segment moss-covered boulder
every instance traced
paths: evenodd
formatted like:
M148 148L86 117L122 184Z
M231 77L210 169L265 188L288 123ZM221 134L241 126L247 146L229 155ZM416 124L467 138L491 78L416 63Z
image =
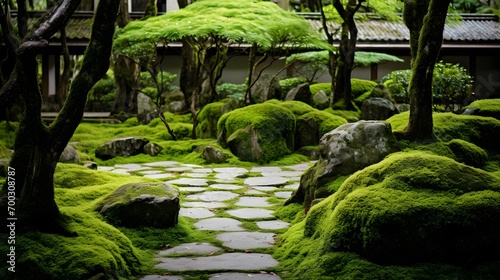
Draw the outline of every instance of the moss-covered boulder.
M147 227L166 228L175 226L178 221L178 216L180 208L179 193L176 189L165 183L137 183L135 184L128 184L121 187L113 193L104 199L102 203L98 207L101 214L107 218L107 220L116 225L131 227Z
M242 160L254 162L263 163L278 159L293 152L294 148L295 116L287 108L269 103L248 106L232 111L222 116L219 121L218 128L220 134L219 141L223 146L227 145L233 154Z
M304 83L300 84L296 87L290 90L286 95L284 99L287 100L291 100L300 101L305 103L309 103L311 99L311 92L309 88L309 84L307 83Z
M466 107L464 114L477 115L479 116L492 117L500 120L500 99L484 99L482 100L476 100Z
M321 137L325 134L333 130L342 125L348 122L343 118L324 111L320 111L315 109L308 112L297 117L297 123L295 137L295 145L296 149L306 146L318 145Z
M449 158L417 152L410 153L398 153L349 177L339 189L336 194L312 208L305 225L305 235L321 234L326 250L355 252L376 263L389 264L407 264L423 262L468 263L472 261L496 259L500 258L500 241L498 235L500 225L500 178L489 173L457 162Z
M150 141L146 139L141 137L122 137L107 142L101 145L96 149L95 154L97 158L105 160L110 159L117 156L131 156L141 154L144 150L144 146Z
M314 166L307 170L301 178L299 187L287 202L287 204L296 202L302 203L307 210L312 206L313 200L320 198L324 198L335 192L336 188L331 186L332 183L338 187L338 180L342 180L347 176L370 165L378 162L388 155L400 150L399 146L392 132L390 124L384 122L372 121L360 121L355 123L350 123L342 125L330 132L325 134L320 140L320 159Z
M396 109L393 103L389 100L384 98L378 97L374 97L366 99L362 102L361 111L361 119L366 120L385 120L392 116L396 113Z
M80 158L77 151L71 145L67 145L61 154L59 160L59 162L70 163L80 163Z
M196 128L196 134L197 138L212 138L216 139L218 137L217 132L217 124L221 116L226 113L234 110L239 107L237 101L233 99L225 99L218 102L211 103L206 105L200 112L197 117L198 124Z
M205 163L210 164L215 163L217 164L224 163L227 159L228 158L222 149L215 147L212 145L208 145L204 147L203 148L201 152L202 156L202 157L205 161Z
M454 139L444 144L450 148L454 155L454 159L465 164L475 167L480 168L484 166L488 158L488 153L483 149L479 147L472 143L459 139Z

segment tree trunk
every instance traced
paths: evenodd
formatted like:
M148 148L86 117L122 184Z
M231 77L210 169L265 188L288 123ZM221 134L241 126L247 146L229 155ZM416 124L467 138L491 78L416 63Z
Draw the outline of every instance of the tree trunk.
M433 139L432 96L432 83L434 67L439 54L443 39L443 32L448 8L450 1L431 0L427 9L425 17L421 15L417 15L414 20L423 19L422 25L419 31L418 50L412 53L417 55L412 60L412 75L409 88L410 104L410 110L409 123L405 130L406 137L412 140L418 140ZM407 9L411 7L407 5L416 3L412 1L405 1L405 22L412 22ZM416 34L415 29L411 32Z

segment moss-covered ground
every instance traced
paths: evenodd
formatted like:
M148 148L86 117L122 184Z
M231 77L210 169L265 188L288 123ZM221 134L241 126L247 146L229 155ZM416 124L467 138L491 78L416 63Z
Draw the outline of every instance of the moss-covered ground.
M491 241L491 233L486 225L489 216L498 217L490 207L499 201L500 177L500 120L490 117L457 115L449 113L434 114L434 130L439 142L423 144L401 141L402 152L391 156L382 163L368 168L330 186L336 193L316 205L306 214L298 203L274 208L277 217L292 224L291 228L279 236L277 248L262 251L272 253L281 263L275 271L284 279L498 279L500 264L495 258L476 256L469 261L443 262L425 262L425 255L433 250L423 252L418 250L435 247L426 243L426 235L450 221L466 221L459 226L473 233L475 220L485 238L481 240L463 239L462 245L474 254L474 248L488 245L496 250L496 243ZM17 235L16 243L18 279L85 279L102 274L106 279L131 277L152 272L154 253L168 245L204 240L216 243L212 235L194 229L192 219L180 217L178 226L167 230L117 228L107 223L95 210L105 197L124 184L157 180L136 176L89 170L77 165L58 164L55 176L55 198L69 229L77 233L77 238L37 232L31 232ZM191 122L188 116L167 115L167 119L181 141L172 141L162 122L155 120L148 125L138 125L135 117L121 124L81 124L71 140L83 161L95 161L101 166L119 164L171 160L194 164L205 164L199 151L203 146L215 143L215 139L190 140ZM139 155L127 158L118 157L105 161L95 158L95 149L104 142L121 136L141 136L164 147L159 156ZM0 148L13 148L16 123L0 122ZM289 165L309 160L304 155L291 154L267 165ZM398 259L404 250L413 251L424 259L399 265L390 260ZM389 119L394 131L401 131L407 125L408 113L402 113ZM433 215L437 216L422 228L413 228L406 222ZM380 227L389 224L400 228L393 233L393 239L387 240L382 238ZM254 166L231 155L224 164L210 166ZM6 255L3 253L0 279L13 279L6 271ZM309 108L297 106L288 109L294 113L304 114ZM392 254L386 263L379 255L385 252ZM0 250L5 253L8 249L7 242L0 242ZM354 121L357 115L333 111L338 115L349 116ZM412 212L407 209L432 209L420 212ZM482 110L488 111L489 106L480 103ZM482 246L469 246L478 242ZM194 278L203 279L204 275L199 275ZM387 222L387 212L392 219ZM244 227L252 228L252 222ZM0 184L6 180L0 177Z

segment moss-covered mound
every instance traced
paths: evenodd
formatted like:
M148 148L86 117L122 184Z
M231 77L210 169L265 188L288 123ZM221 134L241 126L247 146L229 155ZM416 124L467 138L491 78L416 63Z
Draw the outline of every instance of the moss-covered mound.
M484 116L488 117L492 117L500 120L500 99L485 99L481 100L478 100L473 102L465 108L470 109L472 109L474 115Z
M485 149L489 149L497 151L500 150L500 145L498 145L498 139L500 139L500 120L489 117L474 116L468 115L459 115L452 113L433 113L434 129L435 135L442 141L447 142L457 138L474 144ZM394 131L401 131L407 126L408 122L409 112L404 112L387 119L387 122L391 123Z
M222 116L219 121L218 126L218 130L221 134L220 140L229 147L232 153L242 160L263 163L278 159L293 152L294 147L295 118L291 111L283 107L272 104L264 103L249 106L232 111Z
M196 134L197 138L217 138L217 124L220 117L224 114L237 108L238 108L238 104L235 100L231 99L226 99L221 101L208 104L201 110L197 117L198 124L196 128Z
M295 273L305 272L314 263L318 267L313 270L320 275L331 275L333 280L345 272L355 261L360 270L379 277L371 278L366 276L361 279L403 279L400 273L390 274L387 267L373 264L391 265L422 263L443 263L475 265L479 262L500 260L500 242L498 235L500 226L500 178L487 172L464 165L448 158L418 152L395 153L383 161L354 174L345 181L336 193L312 208L304 221L294 226L283 238L282 247L276 254ZM424 272L414 266L406 268L393 268L396 271L420 274ZM426 278L410 277L406 279L480 279L476 278L433 278L429 274ZM439 272L448 266L433 265ZM495 279L486 273L482 279ZM496 274L500 273L500 266L497 266Z

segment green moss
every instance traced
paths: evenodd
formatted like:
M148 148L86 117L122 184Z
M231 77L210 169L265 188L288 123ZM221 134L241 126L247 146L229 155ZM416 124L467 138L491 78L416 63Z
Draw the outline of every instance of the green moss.
M459 139L455 139L445 143L453 152L455 156L457 161L462 162L468 165L480 168L483 167L487 160L488 156L487 152L483 149L471 143Z
M373 81L369 80L357 79L353 78L352 80L351 78L351 84L352 94L354 98L356 98L368 92L371 92L376 85L377 87L377 83Z
M324 111L341 117L345 119L349 122L355 122L359 121L360 115L360 111L356 111L338 110L333 110L332 108L328 108L324 110Z
M314 84L310 85L310 90L312 94L313 95L317 93L321 90L326 93L327 97L331 95L331 83L316 83L318 84Z
M11 153L0 141L0 159L5 158L10 158L12 154Z
M488 117L493 117L497 119L500 119L500 99L485 99L481 100L477 100L473 102L465 108L478 109L478 111L474 113L476 115Z
M11 148L12 149L14 147L15 133L19 125L19 123L15 122L11 122L7 123L6 121L1 121L0 124L0 135L2 135L2 137L0 137L0 144L7 148Z
M312 111L315 110L314 108L309 105L305 103L300 101L295 101L293 100L287 101L270 100L265 103L267 104L271 104L281 106L289 110L296 116L300 116L304 114Z
M300 118L313 118L318 126L319 137L331 131L341 125L348 123L347 120L339 116L329 113L325 111L314 110L300 116Z
M238 107L238 103L229 99L226 99L221 101L208 104L201 110L197 117L198 123L196 130L196 134L198 138L217 138L217 125L218 121L223 114L233 110Z
M294 78L289 78L280 80L279 82L282 94L282 96L286 96L287 92L296 87L300 84L307 82L307 79L303 77L292 77Z

